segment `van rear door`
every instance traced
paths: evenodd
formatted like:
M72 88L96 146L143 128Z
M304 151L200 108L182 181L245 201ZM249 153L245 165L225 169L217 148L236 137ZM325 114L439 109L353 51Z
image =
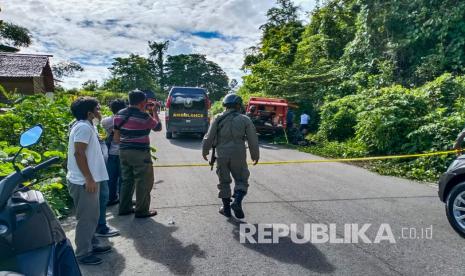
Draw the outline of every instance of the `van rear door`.
M207 97L205 93L184 93L181 89L177 91L172 91L171 96L171 100L169 112L169 117L170 131L179 132L206 132L208 129L208 114Z

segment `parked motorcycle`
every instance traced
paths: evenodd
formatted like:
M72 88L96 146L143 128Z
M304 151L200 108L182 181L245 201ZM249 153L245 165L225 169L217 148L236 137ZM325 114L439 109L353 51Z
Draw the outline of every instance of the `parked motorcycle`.
M57 275L82 275L75 257L73 249L60 224L53 212L46 202L41 192L33 190L21 184L35 178L36 173L57 162L59 158L52 158L35 166L30 166L20 170L15 162L21 151L37 143L42 136L43 128L38 124L21 134L20 141L21 148L16 154L12 161L15 171L0 181L0 271L0 275L10 275L14 272L29 276L42 275L52 276Z

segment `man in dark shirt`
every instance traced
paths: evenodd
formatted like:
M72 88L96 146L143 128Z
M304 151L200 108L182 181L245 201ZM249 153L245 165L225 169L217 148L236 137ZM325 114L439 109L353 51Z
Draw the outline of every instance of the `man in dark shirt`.
M154 180L154 175L150 150L150 142L149 135L151 130L157 127L160 122L156 111L154 105L148 105L146 96L142 91L136 90L129 93L129 107L118 112L114 118L114 138L115 142L119 142L122 178L122 182L120 196L119 215L126 215L134 212L136 217L142 218L154 216L158 213L150 208L150 193L152 189ZM135 189L136 191L136 205L134 210L132 207L132 197ZM150 110L150 114L146 112Z
M293 128L294 115L293 111L289 108L286 115L286 119L287 129L289 129Z

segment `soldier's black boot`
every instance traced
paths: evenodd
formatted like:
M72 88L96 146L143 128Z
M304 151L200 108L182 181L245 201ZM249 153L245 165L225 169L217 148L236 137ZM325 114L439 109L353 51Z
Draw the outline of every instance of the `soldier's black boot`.
M235 217L239 219L243 219L245 217L244 213L242 209L242 201L243 199L246 194L244 191L236 191L233 197L234 197L234 201L231 205L231 208L234 212Z
M230 204L231 200L230 198L222 198L223 206L219 209L219 213L223 215L228 218L232 216L231 212L231 208Z

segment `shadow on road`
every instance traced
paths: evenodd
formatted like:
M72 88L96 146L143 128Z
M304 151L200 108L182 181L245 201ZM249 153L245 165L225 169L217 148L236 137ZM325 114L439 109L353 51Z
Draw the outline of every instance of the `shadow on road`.
M300 203L323 202L353 201L378 200L382 200L390 202L397 202L402 199L420 199L437 198L436 194L432 196L428 195L420 196L404 196L382 197L370 197L348 198L337 198L315 199L288 200L282 200L260 201L247 201L247 204L263 205L270 204L276 204L283 203L287 204L292 203ZM204 207L214 206L218 206L217 202L212 203L198 204L189 204L181 205L177 204L172 206L168 205L169 206L158 206L157 209L187 208Z
M272 150L278 150L283 148L278 147L278 146L266 143L260 143L259 147L260 145L260 149L261 148Z
M193 135L189 135L185 134L183 135L178 135L174 138L168 140L172 145L185 148L192 149L201 149L201 146L202 140L199 136Z
M176 135L176 137L168 140L172 145L179 147L183 147L183 148L199 150L202 148L202 138L195 134L182 134L180 135ZM272 150L278 150L283 148L277 145L272 143L273 142L268 139L264 139L260 138L259 143L260 148L262 148Z
M299 265L304 268L319 273L331 273L335 271L335 268L317 248L310 243L299 244L293 243L289 237L280 237L279 243L271 244L259 244L243 243L242 245L249 249L253 250L268 257L272 258L280 262ZM228 222L235 226L232 233L235 239L240 243L240 225L247 222L240 221L233 219L229 219ZM253 235L255 240L258 240L258 234ZM259 226L255 225L253 226L257 227Z
M205 252L199 248L198 244L190 244L184 247L183 243L171 235L179 228L175 226L166 226L151 219L138 219L134 218L128 223L123 224L121 219L113 219L112 224L118 227L121 231L122 236L133 240L136 249L141 257L163 265L169 269L171 273L179 275L189 275L194 273L194 267L191 262L193 257L205 258Z
M104 276L108 275L110 276L117 275L121 275L125 268L126 261L124 255L123 257L124 252L120 252L116 250L114 243L110 242L106 239L107 241L105 243L110 245L114 248L110 253L100 256L104 261L101 265L95 266L91 266L81 265L80 268L83 275L94 276L92 275Z

